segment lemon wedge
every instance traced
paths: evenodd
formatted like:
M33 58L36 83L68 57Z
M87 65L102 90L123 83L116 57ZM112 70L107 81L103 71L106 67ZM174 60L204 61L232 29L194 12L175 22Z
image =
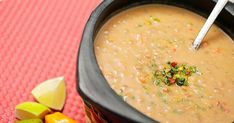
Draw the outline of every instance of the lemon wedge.
M64 77L58 77L56 78L50 79L43 82L34 88L31 92L31 93L36 100L40 103L52 109L58 110L62 110L63 107L65 102L66 96L66 85L65 87Z

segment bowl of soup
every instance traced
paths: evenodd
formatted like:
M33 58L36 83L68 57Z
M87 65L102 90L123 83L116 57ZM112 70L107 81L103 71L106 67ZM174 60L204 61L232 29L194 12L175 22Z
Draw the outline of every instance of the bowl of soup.
M94 122L103 123L111 122L115 123L134 122L150 123L159 122L171 123L172 122L188 122L192 123L203 122L218 122L222 123L234 121L234 99L233 95L234 91L234 44L233 40L234 34L234 4L229 2L219 16L214 24L209 31L198 50L192 49L191 45L207 18L216 3L215 1L207 0L187 0L183 1L169 0L165 1L161 0L105 0L94 10L88 21L84 30L79 52L77 70L77 89L84 101L87 116Z

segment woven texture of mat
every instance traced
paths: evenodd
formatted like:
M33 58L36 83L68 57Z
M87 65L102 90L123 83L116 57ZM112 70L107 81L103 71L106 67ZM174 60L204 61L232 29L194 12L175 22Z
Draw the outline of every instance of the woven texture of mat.
M67 98L63 113L73 118L81 123L85 123L85 116L82 101L76 91L76 87L75 76L77 53L84 26L91 12L100 2L100 0L0 0L0 123L11 123L15 121L14 112L14 107L19 103L25 101L32 101L34 100L30 92L37 84L45 80L59 76L64 76L66 81L67 89Z

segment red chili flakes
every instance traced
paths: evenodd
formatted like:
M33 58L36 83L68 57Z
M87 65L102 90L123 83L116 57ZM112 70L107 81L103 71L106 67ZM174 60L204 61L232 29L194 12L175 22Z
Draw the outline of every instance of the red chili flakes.
M202 42L201 46L205 48L209 45L208 44L205 40L204 42Z
M170 84L174 84L175 82L175 80L171 78L169 78L169 80Z
M171 64L173 68L174 67L175 68L177 64L176 62L172 62Z
M176 52L176 48L173 48L172 51L175 52Z
M221 48L217 48L213 51L216 53L221 53L222 49Z
M188 76L192 75L191 74L191 72L187 71L186 74Z

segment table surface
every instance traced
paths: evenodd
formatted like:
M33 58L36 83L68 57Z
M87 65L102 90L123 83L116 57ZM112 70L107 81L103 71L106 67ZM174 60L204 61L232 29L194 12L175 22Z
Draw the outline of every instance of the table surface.
M14 112L14 108L18 103L26 101L32 101L34 100L30 92L38 84L45 80L59 76L64 76L66 81L67 91L67 98L63 113L73 118L81 123L85 123L85 116L83 103L76 90L75 72L77 55L79 44L85 24L91 12L100 2L100 0L0 0L0 123L10 123L15 121Z

